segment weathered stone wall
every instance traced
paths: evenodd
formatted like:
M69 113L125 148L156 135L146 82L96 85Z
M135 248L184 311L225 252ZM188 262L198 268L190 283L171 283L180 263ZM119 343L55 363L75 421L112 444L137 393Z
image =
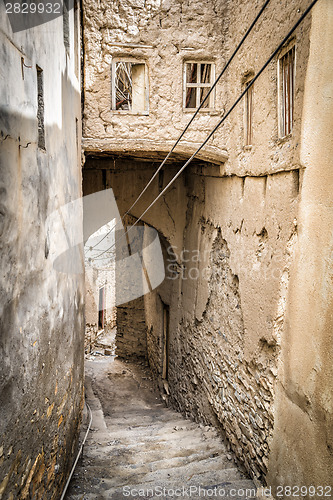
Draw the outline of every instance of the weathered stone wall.
M191 116L182 110L182 102L183 60L202 58L212 60L216 63L216 70L221 71L224 58L224 46L223 35L226 23L226 2L199 1L140 0L120 2L115 0L97 3L93 0L85 0L84 5L85 87L84 138L93 138L106 149L109 139L143 141L150 142L172 140L181 132ZM141 116L111 111L111 60L118 57L130 60L145 60L149 75L149 115ZM216 114L204 113L185 137L191 142L199 142L214 125L223 108L222 87L217 92Z
M116 355L123 358L147 358L147 332L145 318L144 300L142 296L129 301L127 296L125 304L121 298L126 291L135 290L142 283L136 283L137 276L127 276L123 274L123 268L120 261L123 259L130 258L138 252L142 253L143 247L143 231L141 234L140 229L144 230L141 222L139 232L134 234L128 233L127 238L123 237L120 231L117 232L116 241L116 263L115 282L117 306L116 335ZM135 218L126 215L123 219L123 226L126 231L134 224Z
M116 324L117 328L116 337L116 355L125 358L147 358L147 331L145 319L145 313L143 297L141 297L128 303L117 307L117 317Z
M84 401L83 386L84 287L82 246L69 259L81 265L81 270L56 266L55 259L71 244L82 242L82 215L80 207L73 206L68 220L58 209L81 197L80 143L81 139L80 83L75 75L73 8L70 13L70 49L67 55L64 46L62 16L44 25L13 34L2 2L0 8L0 58L1 62L0 95L0 140L1 156L0 179L1 226L0 343L0 497L6 499L56 499L60 497L74 456ZM37 65L43 70L45 137L45 150L38 145L37 102Z
M281 345L281 335L289 273L288 268L297 230L295 223L298 193L294 172L271 175L266 178L247 177L243 179L236 177L218 179L209 177L189 176L189 189L192 193L188 209L188 223L185 235L182 266L181 287L182 305L179 326L173 340L170 376L171 400L188 414L207 422L220 421L238 457L256 478L266 474L269 454L269 446L274 424L274 399L278 357ZM270 215L278 210L281 215L277 220Z

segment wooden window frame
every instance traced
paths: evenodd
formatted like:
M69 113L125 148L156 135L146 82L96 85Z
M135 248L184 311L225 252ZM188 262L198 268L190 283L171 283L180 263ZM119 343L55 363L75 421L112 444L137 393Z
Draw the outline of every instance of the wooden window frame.
M111 65L111 109L112 113L116 114L145 115L149 115L149 71L148 66L145 60L140 59L120 58L113 58ZM144 96L144 110L136 110L130 109L126 110L118 109L116 107L116 68L118 63L129 63L133 65L144 65L144 90L143 88Z
M278 120L279 138L283 139L283 138L288 137L292 134L294 122L295 89L296 67L296 47L295 43L291 43L283 49L279 56L278 63ZM290 60L291 57L291 64L288 64L288 59Z
M253 105L254 85L252 85L246 93L244 97L244 147L249 148L253 145ZM253 79L255 75L251 74L246 77L243 84L245 91Z
M215 63L210 60L205 61L203 60L185 60L183 64L183 112L192 112L199 108L200 102L200 90L203 88L211 88L215 80ZM198 66L197 74L199 75L199 81L201 76L200 65L211 65L210 82L208 83L201 83L200 81L196 83L187 83L187 64L197 64ZM196 88L196 107L192 108L186 107L187 92L189 88ZM204 108L200 108L200 112L206 112L210 113L215 111L215 87L209 97L209 106Z

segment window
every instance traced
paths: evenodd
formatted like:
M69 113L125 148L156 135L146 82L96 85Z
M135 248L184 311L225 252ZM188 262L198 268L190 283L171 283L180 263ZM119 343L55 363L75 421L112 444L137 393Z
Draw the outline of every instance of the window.
M130 112L138 114L147 114L149 101L148 96L148 77L146 65L144 62L138 62L132 61L128 62L124 61L115 61L112 65L112 109L116 111L125 112Z
M245 95L245 111L244 130L245 142L245 146L249 146L252 145L253 137L252 123L253 115L253 84L250 88L249 86L253 79L252 77L245 82L245 89L248 88L247 92Z
M184 109L197 109L207 95L215 79L215 67L213 63L199 62L186 62L184 65L184 92L183 105ZM202 109L210 110L214 109L214 90L204 104Z
M80 164L81 159L81 155L80 140L79 141L80 136L79 119L77 118L75 118L75 123L76 141L76 148L78 163Z
M284 137L292 133L294 108L295 78L295 48L294 46L286 52L279 60L279 65L278 69L279 73L279 110L280 114L279 121L279 128L280 136Z
M38 135L38 148L45 150L45 137L44 114L44 99L43 76L43 71L40 67L36 66L37 76L37 113Z

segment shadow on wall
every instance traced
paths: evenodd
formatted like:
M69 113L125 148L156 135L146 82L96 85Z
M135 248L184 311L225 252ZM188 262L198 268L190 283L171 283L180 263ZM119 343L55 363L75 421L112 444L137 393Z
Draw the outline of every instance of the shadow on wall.
M49 226L47 220L49 215L63 205L81 197L81 172L79 164L74 109L66 104L75 102L75 91L67 78L62 76L62 129L56 126L45 126L45 149L37 146L38 129L37 118L31 119L11 111L10 106L2 107L0 115L0 194L1 270L2 278L0 286L0 354L1 360L0 379L1 437L0 446L2 458L0 462L1 492L15 498L50 497L61 493L75 449L83 405L84 275L57 272L52 265L54 253L68 244L68 240L82 238L82 213L72 213L71 224Z

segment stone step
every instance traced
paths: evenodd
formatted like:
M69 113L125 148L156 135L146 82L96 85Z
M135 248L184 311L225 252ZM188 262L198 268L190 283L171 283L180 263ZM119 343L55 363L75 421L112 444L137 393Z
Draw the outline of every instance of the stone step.
M167 460L163 463L154 463L133 468L129 466L120 466L115 470L120 472L122 474L127 472L134 471L137 475L146 474L146 481L153 481L156 476L163 473L165 475L174 477L185 476L190 477L194 474L200 473L203 471L221 471L235 469L234 462L230 461L223 455L215 458L211 458L199 460L197 456L195 461L187 462L183 462L176 464L171 468ZM150 472L146 470L150 468ZM151 475L152 479L148 479Z
M169 491L163 496L163 489L186 488L181 498L221 498L233 500L242 500L256 497L254 484L242 474L235 464L232 453L228 451L216 429L194 423L166 406L151 388L152 384L146 370L114 361L109 367L96 364L96 371L91 380L87 380L87 397L93 412L93 424L68 492L65 500L122 500L129 498L177 499L180 495L174 495ZM140 371L143 376L140 383ZM192 488L190 496L187 491ZM159 487L158 491L153 489Z
M108 428L111 430L118 427L130 427L137 428L149 426L156 426L157 428L161 428L165 425L170 428L179 427L191 427L194 429L199 429L198 424L182 418L171 412L166 413L162 410L158 413L152 411L147 413L146 415L140 414L140 412L136 412L131 415L127 414L122 416L118 416L114 414L110 415L105 413L104 416L105 420L108 421Z
M174 469L177 467L194 467L193 471L207 470L207 463L218 461L217 468L221 464L221 469L234 467L233 461L229 461L224 453L223 455L212 457L218 452L212 453L210 450L206 452L196 453L182 457L164 458L151 462L137 462L131 463L123 461L124 457L117 455L105 458L94 457L86 457L81 461L84 468L92 467L93 468L103 467L109 470L115 470L117 467L124 468L131 471L135 470L138 474L143 473L148 473L168 469Z
M179 484L209 484L241 480L242 476L236 467L226 469L219 467L208 469L204 469L195 471L189 466L160 469L153 472L143 473L123 467L115 467L110 468L109 473L102 476L98 474L99 479L104 480L105 484L110 488L116 488L130 484L143 483L151 483L160 484L166 482L172 481ZM90 477L95 477L99 471L99 467L86 467Z
M219 442L222 450L226 450L224 443L217 438L214 434L191 430L175 431L166 432L165 429L160 429L159 432L151 432L151 428L148 428L145 434L144 429L139 433L135 429L127 430L120 430L117 432L113 432L111 434L105 434L104 439L100 440L101 446L116 446L120 445L129 447L134 446L140 447L144 446L149 447L155 447L159 445L164 446L192 446L195 444L199 447L206 447L214 443ZM113 439L110 441L110 436Z
M134 438L138 440L143 440L146 442L162 441L177 440L182 440L191 437L197 440L205 441L214 439L218 439L217 435L213 432L207 432L201 433L200 430L193 428L189 428L177 427L176 431L174 426L172 427L162 427L152 426L136 428L132 427L123 428L119 427L115 430L109 428L108 421L107 425L109 432L108 437L112 436L112 439L116 444L118 440L125 443L132 442ZM224 447L222 440L220 445Z
M156 456L162 456L163 459L179 456L186 456L194 453L200 455L201 453L206 454L207 451L210 454L223 452L223 447L221 451L220 442L214 442L213 440L205 442L197 441L194 438L191 443L183 441L175 442L171 442L163 441L152 444L148 442L140 442L129 444L121 443L103 445L103 440L99 441L97 445L95 444L91 445L91 450L99 450L108 457L124 455L129 457L135 454L142 456L149 457L149 455Z
M234 498L243 500L257 497L256 493L256 489L252 481L239 477L239 472L233 468L228 471L223 471L219 475L208 472L192 476L189 481L185 478L169 476L167 479L162 476L155 478L151 481L146 480L142 481L129 482L112 486L113 481L107 478L102 478L99 476L93 479L81 478L79 491L83 492L87 491L94 492L95 497L86 494L81 498L101 498L97 495L103 495L100 497L114 500L120 498L126 498L125 493L133 492L133 496L129 497L157 498L160 497L159 492L165 489L167 495L163 498L177 498L177 495L172 496L171 491L168 495L168 490L178 490L185 491L184 499L191 493L191 498L201 498L206 497L223 498ZM147 492L147 495L138 495L139 490ZM75 500L72 496L67 499ZM155 490L156 496L151 493ZM217 493L212 495L212 491Z
M134 472L137 474L145 474L154 473L158 471L181 470L185 473L198 473L202 471L211 470L217 471L235 468L234 461L227 458L224 454L213 458L209 457L199 458L201 457L197 454L183 458L177 459L166 459L159 461L142 464L112 464L112 472L120 470L121 474L126 473L131 474ZM96 460L84 459L82 463L86 468L90 467L91 468L98 467Z
M192 447L182 447L175 443L166 443L162 446L161 444L157 449L148 450L142 449L141 450L134 444L130 446L113 446L103 447L99 444L89 446L85 451L85 456L92 459L101 453L110 461L114 456L118 460L123 460L130 464L137 463L147 463L157 461L161 461L172 458L188 457L189 455L206 456L206 457L215 453L219 453L220 449L220 442L213 442L203 447L197 448L195 442Z
M125 414L114 410L110 413L105 413L105 418L110 419L112 423L117 426L132 421L135 426L143 426L147 423L151 423L151 420L155 419L154 425L159 426L173 426L188 427L197 429L201 428L206 430L210 429L215 431L214 427L199 424L165 407L162 403L151 409L148 408L144 409L133 408ZM142 420L140 423L137 420L139 416Z

